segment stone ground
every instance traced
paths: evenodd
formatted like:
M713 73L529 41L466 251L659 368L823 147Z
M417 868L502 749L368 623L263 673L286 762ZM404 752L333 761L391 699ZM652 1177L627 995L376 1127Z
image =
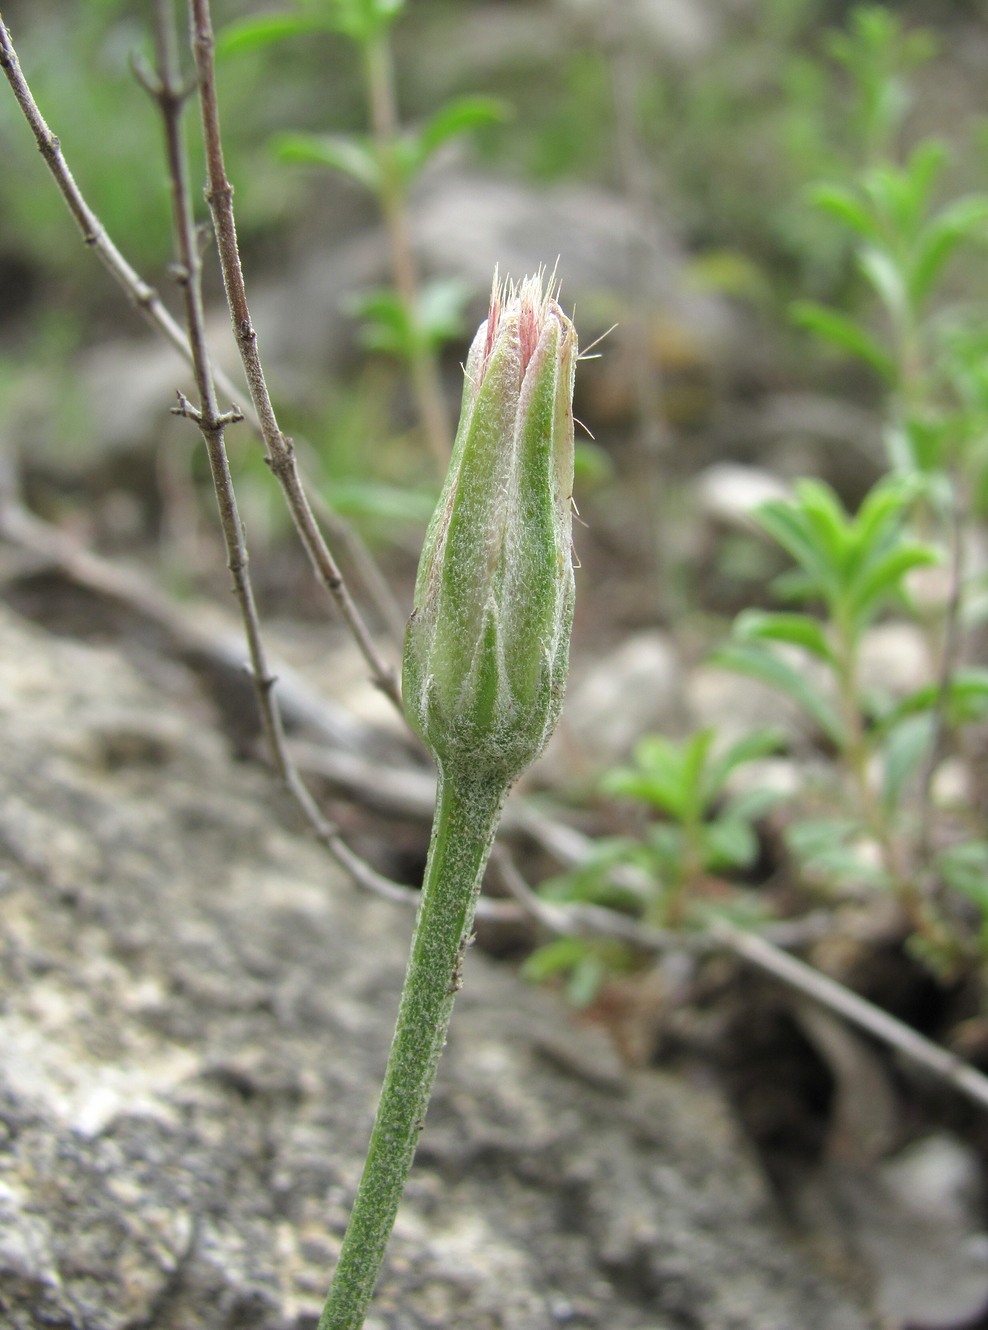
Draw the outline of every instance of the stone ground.
M8 1330L312 1330L358 1174L396 1005L411 921L401 908L360 895L302 834L264 771L234 761L192 684L157 692L116 652L56 637L0 609L0 1309ZM781 1224L763 1180L715 1090L666 1073L622 1071L604 1039L577 1028L546 993L525 989L507 967L472 954L430 1118L369 1325L374 1330L541 1330L553 1326L627 1330L865 1330L869 1317L811 1261Z

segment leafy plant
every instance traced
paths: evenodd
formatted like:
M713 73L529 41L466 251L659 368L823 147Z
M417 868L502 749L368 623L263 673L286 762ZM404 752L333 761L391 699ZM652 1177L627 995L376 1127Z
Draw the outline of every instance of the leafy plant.
M347 175L374 195L387 229L395 288L366 292L355 306L363 321L365 347L400 358L408 367L424 432L438 468L445 469L451 441L437 358L438 348L462 332L462 315L470 291L448 278L424 285L420 279L410 239L407 209L409 187L431 158L449 140L504 117L504 107L492 98L473 95L450 100L415 128L399 124L389 41L390 28L404 8L404 0L299 0L294 10L246 17L229 25L221 36L219 50L228 56L262 49L292 37L342 35L358 46L372 130L365 134L295 132L278 135L271 145L281 162L328 168Z
M710 913L751 915L751 908L721 877L752 867L761 848L755 824L780 800L777 792L767 788L730 789L736 775L744 767L780 750L785 737L776 729L756 730L718 752L713 729L703 729L679 742L651 735L638 742L630 765L609 770L599 782L604 793L642 805L651 817L641 837L611 837L598 840L593 853L576 869L545 882L539 892L550 901L602 905L627 912L654 926L672 928L701 926ZM588 1005L606 976L634 968L634 956L626 945L607 939L564 937L539 948L525 964L525 974L536 980L567 974L566 994L576 1005Z

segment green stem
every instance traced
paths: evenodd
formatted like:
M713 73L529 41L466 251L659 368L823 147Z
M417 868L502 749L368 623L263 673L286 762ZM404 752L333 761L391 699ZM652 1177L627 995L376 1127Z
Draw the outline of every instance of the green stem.
M440 771L434 822L419 911L380 1101L364 1168L327 1301L317 1330L360 1330L374 1290L424 1119L460 978L463 953L470 936L477 897L506 791L502 777L487 770L469 771Z
M392 269L395 285L411 326L412 336L408 351L408 365L421 425L440 472L445 472L450 457L451 434L437 354L424 338L421 323L420 281L411 238L407 207L407 188L397 157L400 129L395 97L394 76L387 31L381 31L364 46L365 69L373 134L382 166L382 174L379 197L388 237Z

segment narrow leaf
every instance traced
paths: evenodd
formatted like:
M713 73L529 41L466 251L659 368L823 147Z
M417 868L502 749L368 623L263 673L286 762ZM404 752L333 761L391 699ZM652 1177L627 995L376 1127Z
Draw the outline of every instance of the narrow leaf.
M933 565L941 561L941 556L933 547L914 544L904 544L889 551L881 557L868 565L850 590L849 607L854 616L865 619L876 609L882 600L902 592L902 579L913 568Z
M839 580L832 551L821 546L816 534L797 503L771 500L758 506L753 515L757 523L787 551L810 579L816 592L832 598L839 589Z
M894 363L873 336L840 312L814 302L798 301L792 307L792 317L798 325L826 339L839 349L863 360L879 373L886 381L893 382L895 377Z
M778 752L785 746L786 738L784 731L776 727L759 729L737 740L709 764L704 783L705 800L709 804L719 796L730 776L740 767L748 763Z
M703 828L704 867L713 872L749 867L758 856L759 846L758 837L749 822L728 817L722 817Z
M850 190L835 184L820 184L810 190L810 199L817 207L842 221L849 227L863 237L874 240L878 233L875 220L863 202Z
M272 140L272 146L279 159L286 162L318 165L335 169L355 179L373 193L380 193L381 173L376 151L369 140L359 136L323 135L295 133L279 135Z
M869 245L858 254L859 266L881 300L895 325L900 327L907 315L909 301L906 280L901 268L885 250Z
M742 612L735 622L735 632L743 640L757 639L784 642L801 647L829 665L833 664L833 653L828 643L823 625L809 615L751 610Z
M887 808L892 811L897 805L909 780L916 774L929 746L932 733L932 716L927 713L908 717L892 730L884 746L883 777L883 799Z
M712 663L756 679L792 698L836 746L844 747L844 730L839 716L831 704L806 676L776 653L758 643L729 644L715 652L710 659Z
M964 239L981 233L983 238L988 220L988 196L981 194L961 198L948 205L929 223L920 236L910 266L908 282L910 296L914 306L919 307L929 295L944 266Z
M468 96L449 101L425 123L418 135L423 155L423 161L440 146L451 138L482 126L504 121L508 115L508 108L505 103L494 98L479 96Z
M234 21L220 29L216 36L216 56L222 57L242 54L272 45L280 41L317 32L332 31L336 25L324 13L281 12L263 14Z

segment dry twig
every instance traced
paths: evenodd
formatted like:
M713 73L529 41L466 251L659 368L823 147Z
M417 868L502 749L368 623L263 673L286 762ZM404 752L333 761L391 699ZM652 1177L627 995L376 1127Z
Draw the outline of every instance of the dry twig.
M268 750L280 779L292 794L314 834L353 878L379 893L395 898L394 885L381 877L346 845L335 826L324 817L287 753L281 715L274 693L275 679L269 668L248 570L248 554L233 487L225 445L225 426L240 418L237 412L220 413L207 345L201 290L201 263L192 208L186 156L181 133L182 108L187 94L180 81L174 39L172 0L157 0L155 31L157 70L155 76L144 75L143 81L159 106L164 127L180 282L184 300L189 342L200 403L197 409L182 396L177 411L195 421L206 445L230 570L247 640L251 675ZM404 899L407 890L398 888L398 899Z
M399 684L395 672L383 658L354 601L316 521L299 476L293 442L281 431L274 411L258 351L257 336L251 320L237 239L232 186L226 175L215 78L213 28L208 0L190 0L192 35L208 181L207 194L235 336L272 471L280 485L297 530L319 580L332 597L371 669L373 681L402 710Z
M0 65L34 137L43 158L83 238L147 323L161 335L188 365L193 365L193 354L186 333L161 300L157 290L140 276L119 250L78 187L62 151L59 140L46 123L21 68L11 37L0 13ZM332 577L322 579L366 658L375 680L401 709L395 675L381 657L334 560L327 549L320 570L332 570ZM386 624L392 625L394 618L393 602L368 551L349 526L323 505L320 510L321 518L336 540L343 544ZM219 366L212 371L218 388L231 402L239 400L241 390ZM244 417L263 438L260 418L252 403L244 408Z

